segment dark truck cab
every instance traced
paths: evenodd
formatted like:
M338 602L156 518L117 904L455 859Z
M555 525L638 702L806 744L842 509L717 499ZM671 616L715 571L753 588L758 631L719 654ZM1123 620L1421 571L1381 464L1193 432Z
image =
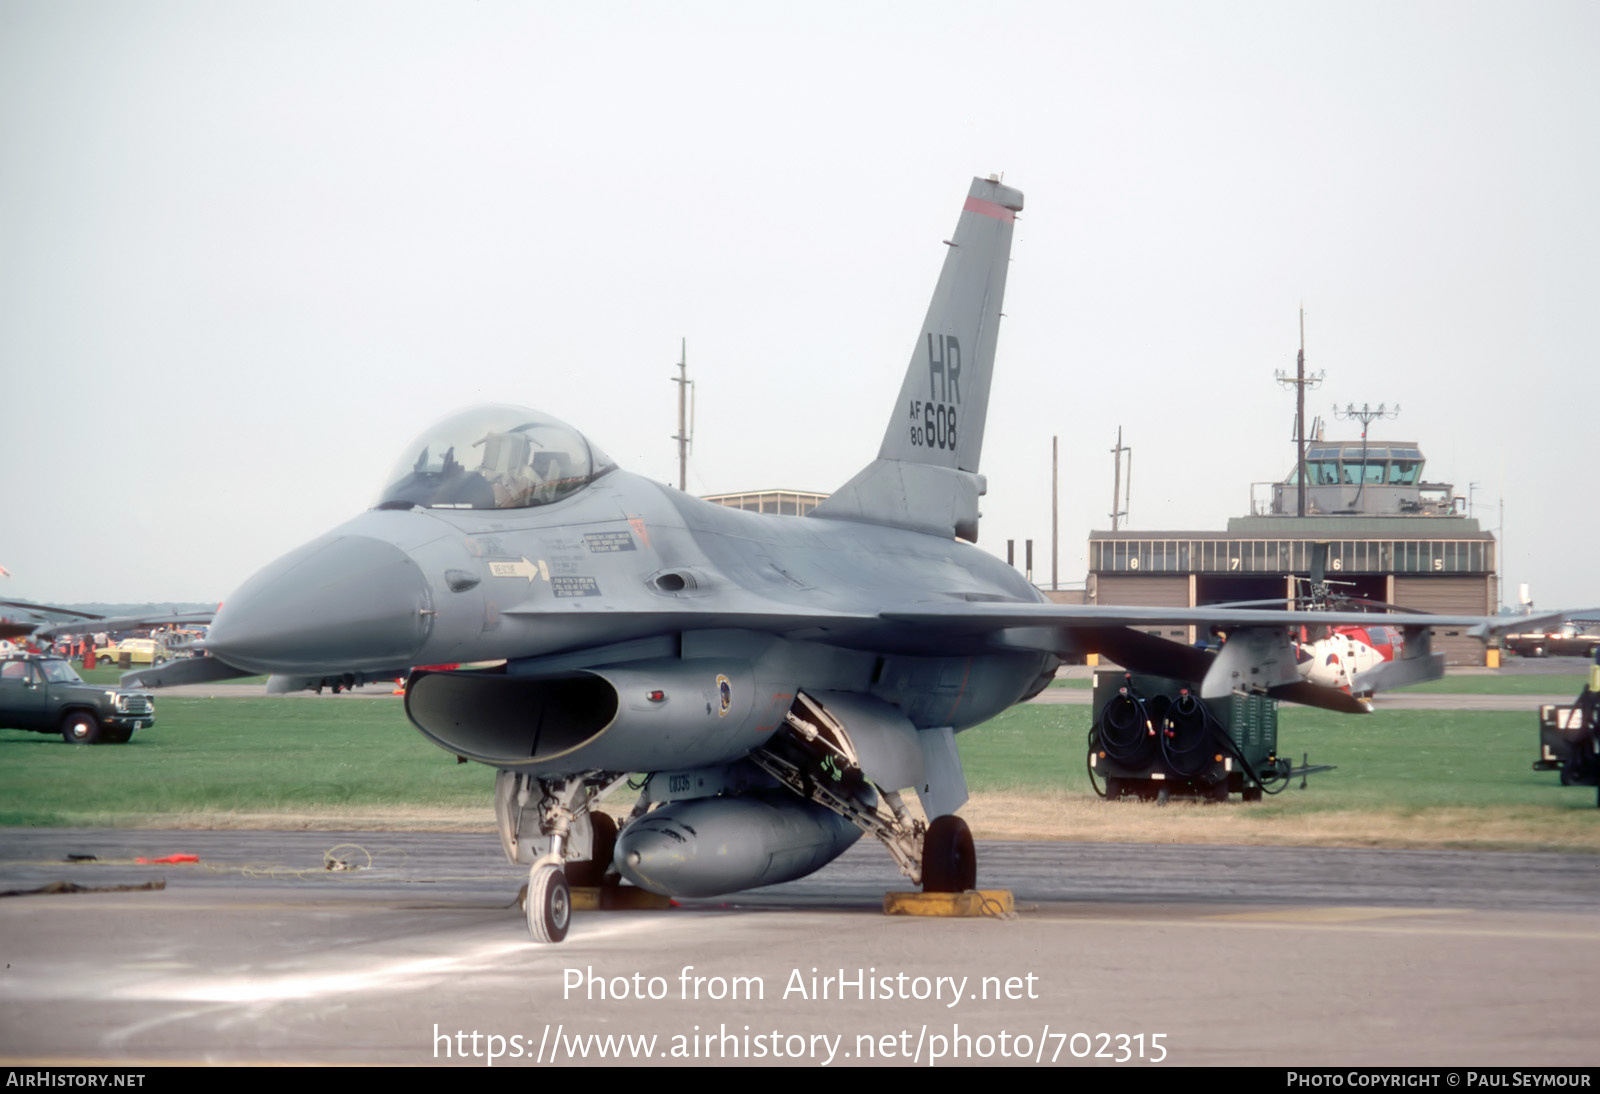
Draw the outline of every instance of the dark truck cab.
M68 743L126 743L136 729L148 728L154 723L153 698L146 691L93 685L83 682L64 658L28 654L0 659L0 727L61 734Z

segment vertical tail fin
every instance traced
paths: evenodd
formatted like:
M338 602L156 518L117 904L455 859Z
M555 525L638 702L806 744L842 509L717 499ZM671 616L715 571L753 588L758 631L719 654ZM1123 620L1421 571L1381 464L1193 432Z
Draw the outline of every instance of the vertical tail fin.
M812 512L814 517L858 521L977 540L978 498L985 490L978 471L1015 214L1023 208L1023 194L994 180L974 179L950 247L877 458Z

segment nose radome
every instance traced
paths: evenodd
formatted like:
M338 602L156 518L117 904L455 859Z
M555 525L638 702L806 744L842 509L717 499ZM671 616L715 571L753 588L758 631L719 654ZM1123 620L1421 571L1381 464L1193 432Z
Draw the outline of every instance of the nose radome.
M209 632L207 647L213 655L235 666L261 672L309 674L411 666L431 627L431 595L428 582L410 556L389 542L360 535L338 535L316 540L282 557L255 575L223 603Z

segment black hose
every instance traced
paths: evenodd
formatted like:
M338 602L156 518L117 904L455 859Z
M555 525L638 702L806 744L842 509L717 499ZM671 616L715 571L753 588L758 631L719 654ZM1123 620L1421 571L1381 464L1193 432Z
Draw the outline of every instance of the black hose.
M1098 784L1095 773L1094 759L1097 748L1098 727L1091 726L1088 735L1088 751L1086 757L1086 769L1091 787L1098 796L1103 799L1107 797L1107 792Z
M1150 758L1153 744L1151 715L1146 703L1131 687L1124 687L1102 709L1097 728L1101 747L1109 759L1126 767L1139 768L1146 766Z
M1239 763L1244 775L1267 795L1275 795L1281 793L1288 788L1293 770L1292 763L1286 759L1276 757L1272 761L1272 769L1264 776L1258 773L1246 758L1230 734L1222 731L1218 725L1216 735L1226 749ZM1276 789L1268 789L1268 784L1282 782Z
M1171 771L1180 777L1193 778L1201 774L1211 763L1211 738L1220 728L1204 703L1186 689L1172 703L1163 721L1160 736L1162 755Z

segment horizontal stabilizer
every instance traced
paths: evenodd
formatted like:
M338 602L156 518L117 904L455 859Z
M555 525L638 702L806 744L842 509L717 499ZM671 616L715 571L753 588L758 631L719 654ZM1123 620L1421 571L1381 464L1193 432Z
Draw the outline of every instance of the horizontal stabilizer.
M1358 673L1351 681L1351 689L1359 694L1394 689L1442 678L1445 674L1445 655L1441 653L1431 653L1395 661L1385 661L1363 672Z

